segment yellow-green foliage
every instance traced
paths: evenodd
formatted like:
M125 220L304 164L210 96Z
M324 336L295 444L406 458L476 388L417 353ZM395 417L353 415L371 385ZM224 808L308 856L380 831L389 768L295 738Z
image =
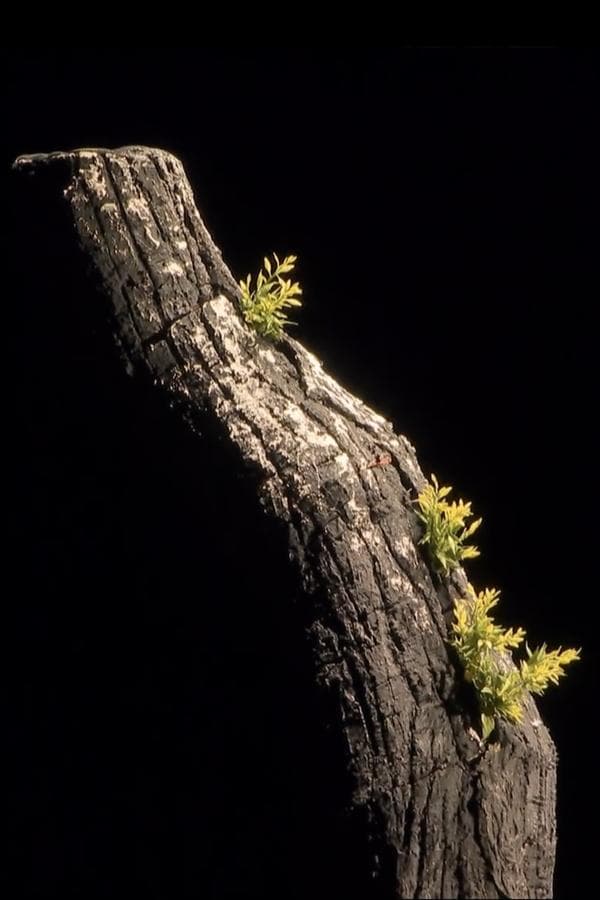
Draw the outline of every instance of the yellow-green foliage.
M273 253L273 263L265 256L263 267L256 279L256 286L252 288L252 278L250 274L240 284L242 298L241 307L244 318L260 335L277 340L281 338L286 326L291 323L284 312L285 308L302 306L298 297L303 293L299 284L283 277L294 269L297 257L291 254L280 261L277 255Z
M449 486L440 487L434 474L432 476L432 484L427 484L416 500L420 509L417 514L425 526L425 532L419 543L427 544L435 568L446 573L459 566L462 560L479 556L479 550L474 546L466 543L467 539L475 533L482 521L481 517L466 526L466 520L472 517L471 504L460 500L450 503L445 499L453 489Z
M580 650L569 649L548 651L545 644L533 651L526 645L526 655L515 671L501 656L520 646L526 637L523 628L505 629L496 623L489 612L498 604L500 591L488 588L477 594L469 584L469 596L458 599L455 603L451 642L464 666L465 677L475 688L480 706L483 738L487 738L493 730L496 717L500 716L512 722L521 722L523 713L523 703L526 693L542 694L551 683L556 684L563 675L565 666L580 658ZM434 569L446 574L459 566L462 560L479 556L478 548L465 543L481 524L481 519L465 524L473 515L470 502L446 500L453 488L439 486L436 476L432 474L432 483L426 485L417 498L418 514L426 529L420 543L427 544Z
M520 662L520 675L525 688L533 694L542 694L550 683L557 684L564 673L563 669L565 665L580 659L580 650L570 649L562 650L559 646L558 650L548 651L545 643L532 651L526 646L528 658Z
M526 691L542 695L551 682L556 684L565 673L563 667L580 658L580 651L572 649L548 651L545 644L533 651L526 645L527 658L521 661L518 669L506 671L498 654L517 648L525 639L524 629L504 629L495 623L489 611L498 604L500 592L493 589L487 589L477 594L471 587L471 596L457 600L455 606L455 620L452 627L453 635L450 642L455 648L464 667L466 679L473 683L477 693L481 712L483 737L487 738L493 729L496 715L513 722L521 722L523 713L522 706Z

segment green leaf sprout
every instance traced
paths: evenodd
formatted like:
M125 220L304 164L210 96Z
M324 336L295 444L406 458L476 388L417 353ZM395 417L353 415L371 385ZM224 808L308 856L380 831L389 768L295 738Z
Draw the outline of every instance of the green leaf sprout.
M302 293L299 283L283 277L294 269L297 257L293 255L286 256L281 262L275 253L272 261L265 256L262 269L258 274L255 288L252 287L252 277L249 273L245 280L240 281L241 297L241 308L245 321L264 337L278 340L282 338L285 327L293 323L286 317L285 310L291 307L298 307L302 305L299 299Z
M478 698L484 741L490 737L498 717L514 723L522 722L523 704L527 693L542 694L550 684L557 684L564 675L566 666L580 658L580 650L570 649L549 651L544 643L533 651L525 644L526 658L521 660L516 669L509 665L506 655L523 643L526 635L523 628L506 629L496 623L491 613L498 603L501 592L490 587L477 594L470 584L467 596L455 600L454 617L449 642L455 649L464 669L465 679L473 685ZM467 525L467 520L472 518L471 503L460 500L450 503L446 499L452 490L449 486L441 487L434 475L417 497L418 517L426 528L419 543L427 545L433 568L436 572L446 574L459 566L462 560L479 556L479 550L466 542L479 527L482 520L478 519Z
M580 658L580 650L569 649L548 651L545 644L533 651L526 645L527 658L521 661L517 670L505 668L499 655L518 647L525 640L525 631L521 628L507 630L496 624L489 611L498 604L500 592L494 589L487 589L478 593L470 586L470 596L456 600L450 643L455 649L464 667L466 680L472 683L477 693L481 714L483 738L489 738L498 716L515 723L522 722L524 700L527 692L543 694L551 682L556 685L565 674L564 667Z
M466 526L466 520L472 517L471 503L460 500L450 503L445 499L453 489L447 486L440 487L435 475L432 475L432 484L427 484L417 499L419 510L417 514L425 526L425 532L419 544L427 544L435 569L446 574L451 570L457 568L463 560L479 556L479 550L466 542L481 525L481 517Z

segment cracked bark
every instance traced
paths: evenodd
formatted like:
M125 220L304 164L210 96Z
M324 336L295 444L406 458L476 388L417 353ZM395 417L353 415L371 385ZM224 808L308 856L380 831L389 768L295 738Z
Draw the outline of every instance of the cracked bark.
M420 530L410 502L425 482L412 446L390 424L337 384L302 345L288 337L275 346L252 334L237 312L238 287L202 222L181 163L168 153L142 146L114 150L92 149L19 157L14 166L23 172L49 171L64 191L79 242L94 264L109 303L112 329L129 373L146 372L192 426L207 414L219 424L258 483L257 498L269 516L287 528L290 550L310 615L309 631L317 681L329 695L352 781L351 806L363 814L370 837L373 890L383 897L550 897L555 847L555 748L530 698L522 727L500 725L497 739L483 754L469 729L476 724L475 707L445 642L453 598L466 586L464 572L440 582L417 545ZM389 464L370 465L379 453L389 455Z

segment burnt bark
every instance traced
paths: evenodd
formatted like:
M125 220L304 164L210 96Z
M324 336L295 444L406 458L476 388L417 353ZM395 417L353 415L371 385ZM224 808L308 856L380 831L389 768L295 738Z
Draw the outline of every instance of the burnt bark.
M194 428L201 416L212 416L257 482L257 499L275 523L287 529L290 553L309 614L309 631L316 678L329 697L352 781L351 806L362 814L371 839L373 884L380 897L551 897L555 844L555 749L531 698L521 726L499 725L495 739L485 748L478 744L476 706L446 643L453 601L467 586L462 570L440 580L418 545L420 530L412 502L425 482L412 445L386 421L327 375L316 358L290 336L273 345L248 329L238 312L239 288L202 222L181 163L169 153L140 146L116 150L92 149L19 157L14 166L25 173L50 168L63 183L76 235L100 276L109 303L111 327L129 372L147 374Z

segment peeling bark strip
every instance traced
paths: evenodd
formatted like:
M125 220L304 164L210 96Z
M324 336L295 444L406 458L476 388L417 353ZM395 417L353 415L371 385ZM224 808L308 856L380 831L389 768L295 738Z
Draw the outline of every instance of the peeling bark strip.
M167 152L143 147L126 147L115 151L95 149L20 157L14 167L24 171L61 164L67 180L65 196L71 208L80 242L93 260L112 303L113 327L130 371L144 366L191 419L199 409L208 410L225 428L240 455L260 473L260 498L267 511L289 527L290 553L299 566L307 604L314 603L311 636L318 680L333 695L354 786L352 806L366 810L373 840L373 878L381 897L550 897L555 844L555 750L531 700L522 727L501 726L498 742L482 752L469 727L476 723L456 694L465 690L445 643L452 600L467 582L461 571L442 584L432 573L418 547L419 527L410 503L425 482L411 445L384 420L326 375L317 359L290 337L273 346L252 333L238 314L239 289L201 220L181 163Z

